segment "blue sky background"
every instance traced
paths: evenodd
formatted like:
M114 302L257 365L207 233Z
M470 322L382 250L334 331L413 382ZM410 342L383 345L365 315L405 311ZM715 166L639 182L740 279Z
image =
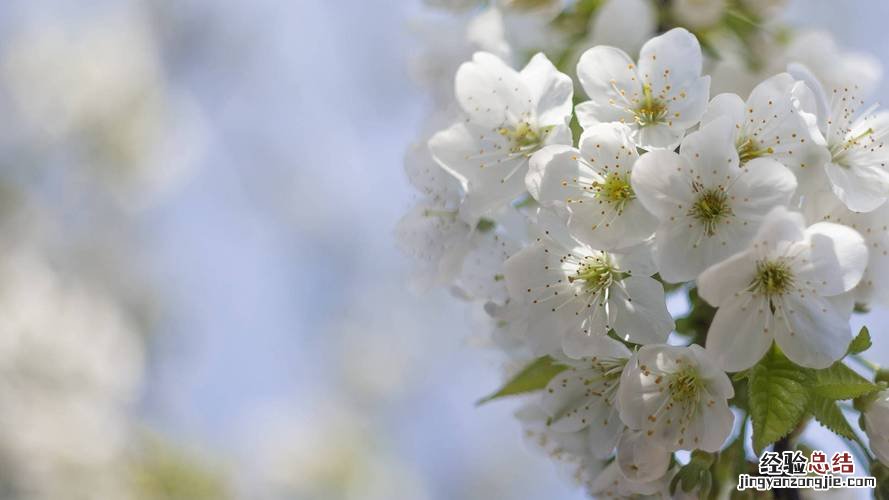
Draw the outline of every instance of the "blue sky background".
M386 346L405 368L395 387L360 403L389 448L415 466L433 499L486 498L493 487L499 499L581 498L548 462L525 448L509 402L476 409L472 402L498 384L499 361L494 354L470 347L471 315L442 290L419 297L406 289L409 264L394 247L393 227L413 198L402 171L403 149L416 135L425 107L421 92L408 79L404 60L414 45L404 23L421 8L413 1L362 1L188 0L168 3L165 61L175 82L195 95L209 125L209 143L200 170L182 189L139 217L152 269L163 286L168 313L153 346L155 357L142 410L149 421L196 447L249 461L249 443L262 433L260 415L270 412L308 416L326 400L362 398L343 367L350 347ZM830 28L845 46L874 53L889 68L889 33L885 28L889 4L878 0L837 1L796 1L788 16L793 23ZM874 358L888 360L887 315L881 310L868 319L875 337ZM889 85L884 81L879 96L889 96Z

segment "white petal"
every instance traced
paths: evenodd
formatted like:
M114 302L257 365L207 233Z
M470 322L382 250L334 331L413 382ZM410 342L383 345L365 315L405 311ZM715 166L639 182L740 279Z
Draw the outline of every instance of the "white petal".
M619 252L613 252L610 254L613 260L618 266L618 268L637 276L651 276L657 273L658 271L653 259L653 238L640 244L624 249Z
M711 80L710 75L701 77L689 84L670 89L665 97L668 108L668 118L673 127L685 130L697 124L706 111L708 103Z
M718 399L714 396L709 400L710 396L704 394L697 410L698 416L689 423L685 435L685 442L684 446L709 452L714 453L720 450L732 431L735 416L725 399Z
M706 349L719 367L728 372L735 372L747 369L756 364L768 350L774 336L769 327L770 311L768 301L763 297L756 297L749 293L740 293L736 296L724 301L717 311L707 335Z
M626 53L617 48L605 46L597 46L586 51L580 58L577 68L578 79L590 100L577 106L576 112L581 125L585 127L597 122L609 122L634 119L627 109L633 101L641 96L641 86L636 73L635 64Z
M626 478L638 482L649 482L664 476L669 466L671 453L660 446L653 440L647 437L643 432L626 430L622 435L618 443L617 461L621 471Z
M663 34L648 41L641 49L639 60L639 73L643 80L651 83L654 94L658 94L668 85L679 87L690 84L700 77L702 68L702 56L700 46L695 36L682 28L675 28Z
M648 421L648 417L656 412L670 396L660 389L662 388L656 381L660 373L652 373L656 366L656 359L662 354L663 346L648 345L642 347L627 363L621 377L618 392L620 415L624 424L633 429L642 429ZM650 371L643 371L640 366L646 366Z
M478 125L491 128L507 123L515 124L531 116L533 109L531 103L532 98L527 87L518 73L496 56L485 52L477 52L471 61L461 65L456 74L456 97L462 109Z
M531 223L529 229L531 238L539 238L552 241L562 248L571 248L577 245L577 241L572 236L569 232L564 221L569 217L568 211L559 207L554 206L549 208L543 207L539 207L533 212L529 214L528 219Z
M713 121L685 137L681 144L680 153L694 170L696 180L708 188L726 184L727 176L732 175L739 165L738 153L734 141L734 125L729 118L725 117Z
M544 126L560 124L567 124L571 117L574 85L570 77L558 71L545 55L537 53L520 73L521 78L527 85L530 97L535 105L538 126Z
M877 164L855 164L848 166L841 166L831 162L826 168L826 172L833 187L834 192L846 205L850 210L861 212L868 212L877 208L889 199L889 173L884 166Z
M720 306L734 298L736 293L746 289L754 280L756 273L756 263L751 251L742 251L710 267L699 276L697 282L699 296L715 307Z
M776 306L773 328L776 342L791 361L805 367L820 369L825 368L843 357L852 338L849 322L835 307L831 302L824 298L808 294L803 298L788 294Z
M722 224L714 235L709 235L701 223L690 217L679 215L674 223L662 222L655 235L656 244L655 261L662 277L666 282L677 283L694 280L707 268L729 257L742 249L745 241L749 241L749 235L745 228L738 224Z
M623 250L636 245L650 238L654 233L658 224L657 218L653 215L637 200L631 200L624 205L622 212L618 212L615 208L608 204L598 205L585 204L572 206L571 210L572 214L569 221L569 228L576 239L594 248L599 248L605 250Z
M624 279L612 288L613 294L609 301L609 322L620 337L631 342L639 344L664 343L674 327L674 322L666 307L663 286L652 278L640 276L632 276Z
M774 206L787 205L790 201L797 187L796 178L790 170L780 163L770 158L756 158L744 164L741 168L742 173L732 184L729 192L733 198L732 209L738 218L748 221L748 225L751 232L758 228L760 222Z
M523 249L508 259L504 264L505 283L511 298L524 304L528 312L528 333L533 337L543 337L541 341L533 341L540 345L545 345L561 337L565 332L579 330L585 318L579 315L579 311L586 309L585 303L575 300L574 289L566 284L567 280L558 263L560 249L539 243L535 243Z
M586 195L586 189L575 180L598 180L590 178L589 169L583 169L578 160L580 152L570 146L558 145L552 145L544 148L532 155L529 163L530 167L525 179L527 191L544 207L548 207L554 204L568 204L573 200L583 199Z
M738 95L731 93L724 93L716 96L711 100L701 121L703 126L721 117L726 116L730 121L734 125L740 126L744 121L745 117L745 103Z
M468 219L475 220L495 209L510 202L526 190L524 179L527 171L528 159L525 155L509 156L508 151L509 147L498 134L491 132L486 134L478 127L460 123L436 134L429 140L429 147L434 159L447 171L459 179L466 192L464 205L461 209Z
M697 365L698 373L705 382L708 393L716 398L726 400L730 399L735 396L734 388L731 381L721 367L717 365L709 353L702 347L696 344L692 344L687 349L693 356Z
M620 418L616 406L612 406L604 419L595 420L590 425L588 429L588 435L590 452L597 458L604 459L610 458L616 446L622 430L624 429L624 425Z
M576 326L568 329L562 335L562 348L564 353L571 358L578 359L595 356L601 347L601 337L606 336L611 327L607 323L607 316L604 304L594 303L588 308L584 302L578 313L581 319Z
M463 259L462 267L458 281L458 286L468 297L474 300L493 301L499 304L505 303L508 295L503 278L503 264L511 255L518 252L520 248L519 244L505 235L497 231L491 231L483 233L476 231L472 239L472 247Z
M600 372L593 370L579 370L572 368L562 372L552 379L544 390L541 399L541 405L550 417L549 422L552 429L557 432L577 432L590 426L603 427L621 425L619 418L617 422L608 422L613 410L614 402L606 399L605 387L600 379Z
M690 167L687 162L679 155L670 151L658 150L643 154L636 163L632 172L631 181L635 194L649 212L656 215L659 219L664 220L677 213L683 207L687 208L690 201L694 199L692 188L686 177Z
M660 123L632 129L631 138L636 145L643 149L648 150L663 149L672 151L681 141L685 131L685 127L677 125L673 126L663 123Z
M819 130L826 130L829 117L830 107L822 84L809 68L803 64L796 62L788 64L787 70L795 79L804 83L811 93L815 104L815 114L817 118Z
M798 280L806 280L805 288L813 287L821 296L831 296L849 291L860 282L868 261L868 251L862 236L855 230L843 225L826 222L820 222L809 227L806 231L812 249L805 256L807 260L794 269L798 274Z
M754 238L754 244L759 255L782 254L789 245L802 241L805 237L805 220L802 214L791 211L783 206L777 206L768 213Z
M770 155L794 171L811 168L819 168L829 160L829 153L824 145L816 124L814 97L804 83L796 81L789 73L781 73L762 82L753 90L747 101L748 112L743 127L746 138L754 140L758 149L772 149Z

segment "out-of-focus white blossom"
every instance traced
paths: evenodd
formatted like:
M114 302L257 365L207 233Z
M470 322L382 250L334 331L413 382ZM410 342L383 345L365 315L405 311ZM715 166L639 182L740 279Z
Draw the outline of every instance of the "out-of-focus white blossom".
M99 14L75 24L49 23L26 25L4 48L0 84L8 94L26 129L16 146L48 160L47 147L62 152L59 156L73 158L110 188L122 204L139 206L158 194L171 189L183 181L191 170L206 140L199 113L189 98L170 89L163 71L157 46L145 17L122 8L120 12Z
M889 391L884 390L876 395L873 401L868 403L862 414L864 421L864 428L868 437L870 447L877 459L884 464L889 465Z
M26 249L3 255L0 273L0 408L0 461L4 464L0 473L0 484L17 498L40 500L67 498L75 500L114 499L126 498L125 484L121 484L120 470L130 431L128 412L135 401L142 373L142 349L138 331L117 305L102 294L55 273L42 258Z

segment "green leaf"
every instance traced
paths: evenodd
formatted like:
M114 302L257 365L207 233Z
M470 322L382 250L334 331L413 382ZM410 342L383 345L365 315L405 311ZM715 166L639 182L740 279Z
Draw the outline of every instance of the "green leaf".
M806 385L810 378L810 370L797 366L787 359L777 348L773 348L758 364L751 369L749 380L749 403L753 429L753 443L755 451L759 453L768 445L775 442L790 433L804 417L808 400L808 392Z
M831 400L838 400L853 399L876 391L880 388L840 362L838 362L827 368L820 370L814 370L813 383L811 389L812 393Z
M811 394L809 400L809 411L819 423L833 432L845 438L856 441L857 437L854 431L835 401L815 394Z
M868 328L864 326L850 344L848 350L848 354L858 354L865 351L871 347L872 343Z
M544 356L539 358L526 367L509 381L500 389L496 392L478 401L476 404L478 406L499 398L526 393L542 389L558 374L569 367L559 364L552 358L548 356Z

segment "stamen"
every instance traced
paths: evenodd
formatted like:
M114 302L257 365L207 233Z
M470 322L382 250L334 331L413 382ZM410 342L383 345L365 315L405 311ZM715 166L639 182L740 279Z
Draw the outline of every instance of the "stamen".
M695 368L690 365L680 371L671 375L668 385L668 389L672 400L682 404L696 403L698 399L703 386L703 382Z
M529 156L542 146L545 138L552 130L555 126L550 126L544 127L538 130L533 128L529 123L522 121L515 128L503 127L497 130L500 135L510 140L512 144L509 152L516 153L521 152Z
M618 212L622 212L627 203L635 198L635 194L630 183L630 177L628 173L622 176L617 172L613 172L606 176L604 182L594 182L592 187L596 190L596 196L615 206L615 208Z
M705 234L708 236L713 236L717 233L718 226L734 214L728 201L728 196L725 191L719 188L715 188L705 189L695 182L693 189L700 194L697 199L688 212L689 216L699 221L704 227Z
M759 261L756 265L756 275L751 286L754 291L762 294L770 298L782 295L789 291L793 287L794 281L794 276L788 264L782 260L772 260L770 261Z
M643 100L641 105L634 111L635 119L639 126L644 127L664 122L668 112L667 107L661 100L654 97L652 93L651 85L646 83L642 87L643 95Z
M577 269L576 273L572 276L568 276L569 283L582 282L584 289L591 294L597 294L608 289L614 282L622 279L629 274L620 271L611 264L610 259L606 258L594 258L591 262L583 262Z
M774 149L771 147L763 148L759 148L756 142L750 138L746 138L738 143L737 150L739 155L740 163L743 164L753 159L768 155L774 154Z

